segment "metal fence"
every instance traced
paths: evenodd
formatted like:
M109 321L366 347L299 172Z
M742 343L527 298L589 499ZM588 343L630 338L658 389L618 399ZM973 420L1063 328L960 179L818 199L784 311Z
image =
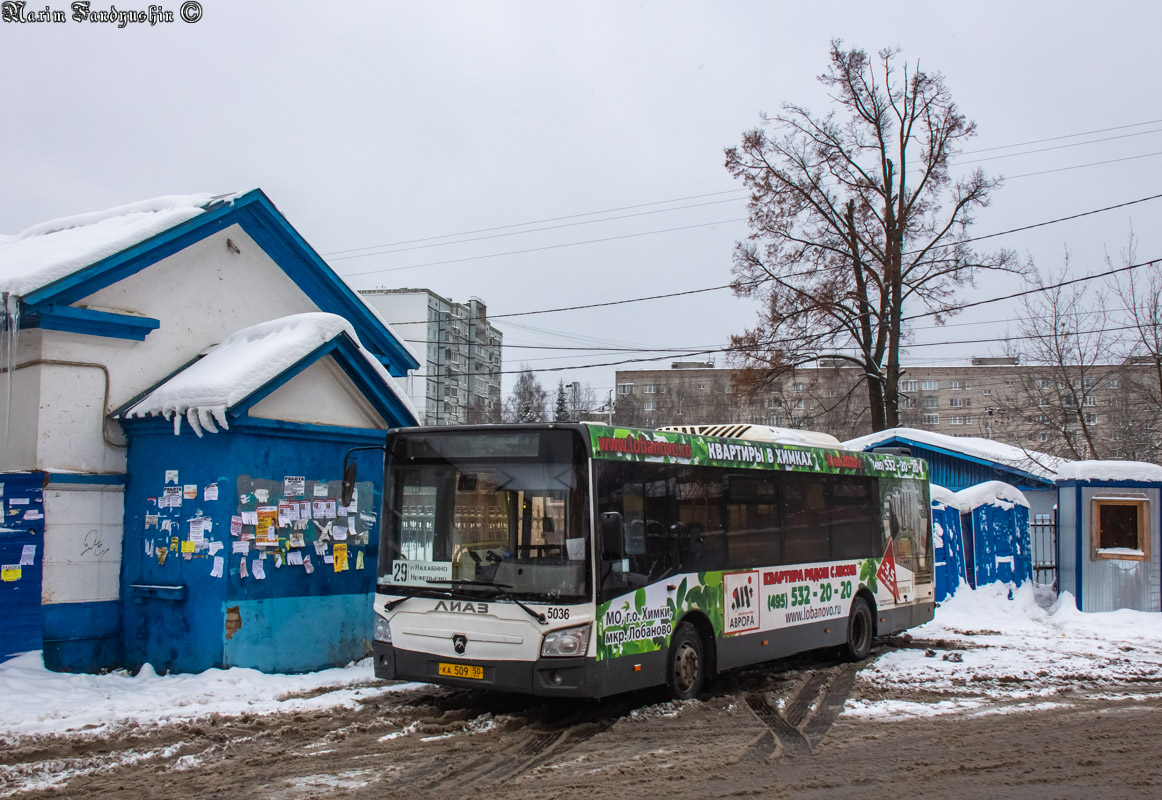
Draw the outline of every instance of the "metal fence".
M1055 513L1037 513L1030 521L1030 531L1032 551L1033 577L1036 583L1057 587L1057 526Z

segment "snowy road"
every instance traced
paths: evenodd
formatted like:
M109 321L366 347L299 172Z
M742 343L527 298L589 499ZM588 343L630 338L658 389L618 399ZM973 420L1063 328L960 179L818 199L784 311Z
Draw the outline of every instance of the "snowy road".
M816 656L723 675L699 701L672 704L655 695L636 695L592 703L557 703L416 685L386 686L374 680L366 664L304 676L266 676L246 670L212 671L196 676L62 676L45 672L31 655L0 666L0 734L6 746L0 759L0 797L249 798L422 798L476 792L513 799L573 797L601 790L638 797L866 797L868 793L923 797L1162 797L1162 767L1155 754L1162 724L1162 616L1125 612L1084 616L1066 607L1043 610L1030 590L1008 597L984 591L960 595L908 641L890 642L862 665L847 665Z

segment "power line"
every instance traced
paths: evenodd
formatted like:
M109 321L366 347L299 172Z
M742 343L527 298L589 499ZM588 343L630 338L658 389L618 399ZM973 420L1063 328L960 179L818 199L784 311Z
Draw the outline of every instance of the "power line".
M1162 151L1155 152L1122 158L1077 165L1010 176L1005 176L1006 180L1016 179L1084 168L1121 162L1162 155Z
M734 284L721 285L677 292L581 305L512 313L489 315L490 320L523 316L579 310L654 300L686 295L716 291L732 288ZM939 247L945 247L981 241L1076 219L1162 198L1162 193L1150 196L1032 224L971 238ZM427 319L418 321L390 323L394 325L414 325L427 324ZM815 273L819 270L811 270L800 273L793 273L786 277L800 277ZM921 251L908 251L904 255L911 255Z
M943 309L902 317L901 322L905 321L937 315L1030 295L1117 274L1157 263L1158 259L1154 259L1134 264L1111 269L1104 272L1063 281L1056 283L990 299L978 301L947 307Z
M333 251L322 254L327 257L400 246L503 230L623 211L730 194L745 194L747 190L733 189L686 196L594 211L578 213L465 231ZM1162 118L1142 122L1075 133L961 152L958 156L970 155L1096 134L1161 123ZM1077 145L1099 142L1123 137L1110 137L1105 139L1079 143ZM1058 148L1042 148L1028 153L1035 153ZM1143 134L1129 134L1134 136Z

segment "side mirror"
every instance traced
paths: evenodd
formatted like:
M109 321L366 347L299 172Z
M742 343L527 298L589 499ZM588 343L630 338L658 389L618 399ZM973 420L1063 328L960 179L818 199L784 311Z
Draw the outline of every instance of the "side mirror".
M348 461L345 457L344 463L341 493L341 505L345 507L350 506L353 498L356 481L356 474L357 472L355 460Z
M620 512L603 512L601 516L601 523L600 527L602 551L602 557L606 560L619 560L624 558L623 520Z

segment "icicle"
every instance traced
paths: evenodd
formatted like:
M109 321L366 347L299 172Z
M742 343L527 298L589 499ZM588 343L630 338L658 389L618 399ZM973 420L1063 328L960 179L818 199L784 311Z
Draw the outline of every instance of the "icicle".
M0 295L0 366L3 370L5 398L4 442L8 442L9 438L14 389L14 373L16 365L19 332L20 328L19 312L20 308L20 297L13 293L5 292Z
M229 430L228 420L226 414L226 408L223 406L217 406L211 409L215 419L220 427L225 430Z
M186 412L186 418L196 436L200 438L203 436L202 430L198 418L198 413L197 409L193 407L189 407Z
M206 408L200 407L197 411L199 421L202 428L212 433L218 432L211 410Z

